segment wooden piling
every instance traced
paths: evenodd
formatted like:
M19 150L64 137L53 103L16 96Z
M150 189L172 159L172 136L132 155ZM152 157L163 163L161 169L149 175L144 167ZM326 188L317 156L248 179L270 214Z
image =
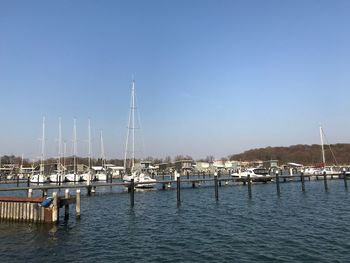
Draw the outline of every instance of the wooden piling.
M77 189L76 192L76 218L79 219L80 219L81 215L81 193L80 189Z
M64 219L67 220L69 219L69 206L68 201L65 205L65 212ZM65 189L65 198L68 199L69 199L69 189Z
M301 172L301 180L302 188L302 192L305 192L305 185L304 174L305 173Z
M181 205L181 201L180 190L181 192L180 187L181 189L180 184L181 184L180 180L180 176L181 175L177 174L177 179L176 177L177 185L177 206L180 206Z
M53 204L52 209L52 222L58 222L59 216L59 208L57 192L53 192L52 195L53 199L52 206Z
M346 171L344 168L343 172L343 176L344 184L345 189L347 189L347 178Z
M280 185L279 178L279 174L278 169L275 174L276 188L278 197L280 194Z
M34 190L30 189L28 191L28 197L32 197L32 191Z
M251 182L251 178L249 173L247 177L248 183L248 195L250 199L252 197Z
M93 186L89 185L87 187L87 195L90 196L91 196L91 193L92 187Z
M324 179L324 183L325 191L328 191L327 176L326 172L324 171L323 175Z
M130 199L131 207L134 207L134 195L135 189L134 178L132 178L130 184Z
M218 201L218 197L219 199L218 194L218 177L216 173L214 176L214 181L215 195L215 200Z

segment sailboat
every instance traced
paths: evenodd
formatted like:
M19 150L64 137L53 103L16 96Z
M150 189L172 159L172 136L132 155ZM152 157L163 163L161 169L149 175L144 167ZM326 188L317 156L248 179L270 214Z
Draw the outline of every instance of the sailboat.
M130 130L132 133L132 141L131 162L130 173L123 176L123 182L129 182L133 179L136 184L135 188L152 188L155 186L156 180L152 178L147 174L144 173L140 170L135 169L135 113L136 109L135 96L135 82L133 79L132 82L131 105L130 108L129 119L127 135L125 151L124 166L125 172L127 167L127 158Z
M97 172L95 176L96 180L99 181L107 181L107 178L105 166L105 155L104 151L103 134L101 130L100 134L100 138L101 152L101 167Z
M73 173L70 173L65 175L65 180L68 182L76 182L80 181L80 177L77 173L77 163L76 159L77 151L77 138L76 123L76 119L74 119L74 125L73 134L74 132L73 141L73 158L74 162L73 167Z
M322 161L321 166L322 170L322 174L333 175L338 175L342 172L339 170L334 169L334 167L326 166L325 152L324 147L324 142L323 137L325 136L324 132L322 128L322 126L320 126L320 133L321 143ZM329 144L329 148L332 155L337 165L337 161L333 152Z
M89 118L88 123L88 146L89 150L88 163L88 172L81 174L81 177L80 177L82 181L86 181L89 186L91 182L91 158L92 154L91 139L91 123Z
M45 151L44 153L45 147L45 115L43 118L42 130L41 149L41 156L40 169L39 173L35 174L32 174L30 177L30 182L33 183L42 183L46 182L46 178L44 175L44 159Z
M63 182L63 177L61 161L62 151L62 131L61 122L61 118L59 118L59 127L58 150L58 154L57 167L57 171L49 176L49 181L53 183Z

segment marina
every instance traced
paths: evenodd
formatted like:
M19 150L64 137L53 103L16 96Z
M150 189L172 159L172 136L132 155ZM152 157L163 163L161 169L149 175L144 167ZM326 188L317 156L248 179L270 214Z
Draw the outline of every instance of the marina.
M130 193L121 190L117 187L101 186L92 197L82 193L81 200L81 219L75 220L74 209L69 210L72 214L69 220L65 220L62 213L59 224L25 224L4 220L0 225L2 236L0 250L3 260L16 262L25 260L29 262L55 260L94 262L96 257L103 261L118 261L123 262L128 260L153 262L162 259L168 262L184 261L201 262L205 259L217 262L236 260L242 262L248 261L271 262L271 260L292 261L330 262L335 257L342 262L348 259L348 241L349 229L343 225L350 213L344 203L348 202L350 197L341 180L329 180L329 191L325 193L323 181L316 180L306 181L306 192L301 191L301 182L289 183L280 183L281 195L276 195L276 185L271 183L253 185L253 198L248 198L247 187L240 183L231 187L219 186L219 202L215 201L213 187L197 187L193 189L191 184L185 181L181 193L181 206L177 206L177 191L138 190L135 195L135 208L130 207ZM144 253L150 249L154 251L144 260ZM76 255L69 260L68 256Z

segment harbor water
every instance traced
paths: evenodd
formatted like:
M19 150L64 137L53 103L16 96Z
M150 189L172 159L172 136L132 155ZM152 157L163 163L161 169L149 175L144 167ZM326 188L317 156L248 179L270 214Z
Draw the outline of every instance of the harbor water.
M325 192L322 180L305 182L306 192L302 192L300 182L280 183L281 195L277 197L275 184L254 184L252 188L252 199L248 197L247 186L230 184L219 187L219 202L215 201L213 187L202 185L194 189L184 184L181 193L181 206L177 207L176 198L176 189L141 191L135 192L135 206L131 209L129 193L120 188L98 188L95 196L82 195L81 206L81 220L76 220L72 206L69 222L64 222L63 217L58 225L44 225L28 223L16 223L4 221L0 222L0 248L1 262L190 262L350 262L350 196L344 185L342 180L328 180L329 191Z

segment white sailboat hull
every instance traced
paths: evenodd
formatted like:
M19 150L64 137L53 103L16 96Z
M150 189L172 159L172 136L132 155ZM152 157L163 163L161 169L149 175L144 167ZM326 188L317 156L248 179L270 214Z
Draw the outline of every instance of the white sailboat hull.
M66 174L65 177L65 181L70 182L76 182L80 181L80 175L76 174Z
M99 173L95 175L96 180L99 181L106 181L107 179L107 175L103 173Z
M49 181L53 183L63 182L63 176L60 174L53 174L49 176Z
M46 179L44 175L40 174L35 174L37 175L31 175L30 178L30 182L33 183L42 183L46 182Z

